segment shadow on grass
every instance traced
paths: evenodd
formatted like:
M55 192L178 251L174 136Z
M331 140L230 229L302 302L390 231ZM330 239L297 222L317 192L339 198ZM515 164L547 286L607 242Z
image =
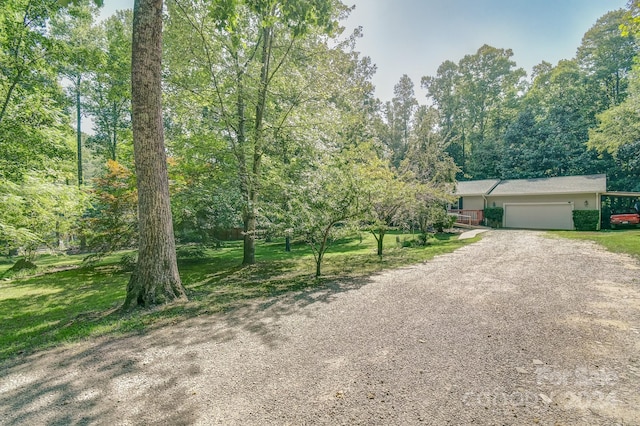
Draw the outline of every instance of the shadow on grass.
M314 261L308 246L300 243L294 245L291 253L284 252L282 243L263 243L260 248L257 265L238 266L242 248L238 245L208 252L208 257L203 259L179 259L181 277L189 295L190 302L167 307L124 313L117 310L124 299L129 274L118 272L115 264L56 272L0 284L0 322L4 325L0 330L0 361L64 342L76 341L91 336L140 332L153 326L160 326L200 315L228 311L255 299L276 297L293 292L306 292L341 281L340 277L361 277L378 271L423 261L443 252L455 249L460 244L455 241L438 241L444 245L417 249L405 249L394 247L395 239L391 233L383 258L377 257L371 245L356 238L340 241L329 252L323 265L324 279L314 279Z
M0 298L0 321L3 325L0 335L0 359L42 348L71 339L76 340L91 335L95 326L107 324L115 319L114 312L124 295L126 276L122 274L106 274L91 270L70 270L11 282L11 287L3 288Z
M122 389L126 389L127 406L137 409L136 421L143 425L159 418L166 424L191 424L196 421L201 408L190 387L189 377L202 375L197 358L203 353L192 350L199 345L210 350L220 343L234 340L240 333L255 336L268 348L286 343L286 337L280 331L279 323L282 318L295 313L312 316L313 312L303 308L319 303L331 303L339 294L359 288L370 282L367 277L339 280L315 280L300 277L286 282L273 280L266 284L229 284L225 292L203 291L198 300L156 311L162 318L139 335L95 340L91 344L62 348L5 362L0 374L0 412L4 411L3 425L38 424L84 424L101 423L104 419L123 418L119 401L112 397L114 389L122 397ZM153 359L162 356L194 361L186 367L160 370L154 367ZM234 307L221 315L199 315L209 311L212 305ZM235 272L245 276L254 276L264 272L258 268L242 268ZM181 321L180 327L163 327L171 318L175 314L174 322ZM162 391L162 398L150 398L150 393ZM218 280L200 286L219 287ZM154 313L138 312L136 316L154 315ZM233 274L228 274L227 279L234 282ZM153 418L145 418L145 413L152 413ZM198 316L182 321L186 316ZM268 293L270 298L259 298Z
M187 361L203 354L192 349L198 345L210 352L219 343L235 340L239 335L256 337L266 348L286 344L287 335L280 328L283 318L295 314L314 318L313 305L331 303L342 294L367 286L379 270L423 261L445 251L451 251L464 243L451 241L442 247L434 246L424 249L401 249L390 246L382 260L357 240L343 243L347 248L328 257L324 266L325 278L315 280L313 260L307 246L295 245L293 253L283 254L282 245L274 244L261 247L259 262L251 266L237 266L239 247L214 250L207 259L180 259L180 271L191 301L160 308L123 313L117 310L124 297L128 273L107 273L102 269L65 271L0 285L0 321L12 328L0 330L0 358L4 358L0 370L0 412L3 416L3 424L83 424L102 423L105 419L122 418L120 401L112 396L126 394L127 406L136 408L136 413L128 413L137 423L147 424L161 417L166 424L190 424L196 421L200 407L188 379L205 373L200 370L201 360ZM26 356L27 352L65 341L76 341L84 337L106 334L110 337L84 344L58 348ZM154 358L181 358L181 368L159 369L155 367ZM162 398L150 398L160 390ZM180 326L165 327L180 322Z

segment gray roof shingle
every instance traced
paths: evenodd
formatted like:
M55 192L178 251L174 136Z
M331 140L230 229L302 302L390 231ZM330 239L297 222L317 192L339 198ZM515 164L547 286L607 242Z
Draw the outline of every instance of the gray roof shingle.
M493 196L516 195L557 194L586 193L602 193L606 192L606 174L599 174L597 175L588 175L527 179L504 180L494 179L471 181L462 181L457 183L456 196L468 196L489 195Z
M484 195L488 194L500 181L499 179L491 179L487 180L467 181L458 182L455 194L458 196L463 196Z
M490 192L490 196L515 195L556 194L581 193L601 193L606 192L606 174L600 174L598 175L589 175L528 179L508 180L502 181Z

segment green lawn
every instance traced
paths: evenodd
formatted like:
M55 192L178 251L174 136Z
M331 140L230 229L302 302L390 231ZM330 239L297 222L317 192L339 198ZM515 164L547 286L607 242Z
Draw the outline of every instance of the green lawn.
M602 245L612 252L621 253L626 253L640 258L640 230L635 229L624 229L622 230L606 230L594 232L562 231L555 232L552 234L568 238L594 241Z
M400 248L395 237L402 241L413 239L412 235L388 234L385 239L385 254L381 260L376 254L376 242L371 234L363 234L361 238L344 239L330 248L323 264L323 278L314 280L315 265L311 251L306 244L294 244L291 253L285 253L283 241L269 243L259 242L257 246L257 265L241 267L242 242L227 243L224 248L206 251L206 257L199 259L179 259L180 274L189 295L190 302L149 310L123 313L118 309L124 299L125 289L129 274L118 270L117 263L120 255L113 255L92 267L67 269L81 264L82 256L42 256L35 261L39 268L36 275L18 278L2 278L2 274L10 267L14 260L0 259L0 360L48 347L89 337L108 334L114 335L143 331L148 328L202 314L224 311L250 299L263 298L314 287L319 288L339 279L361 277L382 270L425 261L439 254L450 252L477 239L458 241L456 235L443 234L429 240L430 244L425 247Z

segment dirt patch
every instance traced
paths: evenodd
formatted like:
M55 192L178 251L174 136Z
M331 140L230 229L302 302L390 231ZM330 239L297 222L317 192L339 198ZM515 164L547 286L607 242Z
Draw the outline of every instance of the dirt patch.
M2 424L328 424L453 424L640 425L640 284L637 274L638 260L608 252L589 242L545 238L543 233L523 231L492 231L477 243L416 266L383 273L357 282L337 283L255 303L227 313L194 319L140 336L117 339L100 339L40 353L0 365L0 417Z

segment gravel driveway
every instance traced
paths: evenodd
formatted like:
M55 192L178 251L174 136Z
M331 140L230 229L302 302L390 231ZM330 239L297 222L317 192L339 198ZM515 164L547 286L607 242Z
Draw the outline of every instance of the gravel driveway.
M224 314L191 320L135 337L95 340L38 354L0 366L0 424L73 424L203 424L264 424L495 425L640 425L640 262L627 256L609 253L593 243L554 238L530 231L491 231L479 242L417 266L259 302Z

